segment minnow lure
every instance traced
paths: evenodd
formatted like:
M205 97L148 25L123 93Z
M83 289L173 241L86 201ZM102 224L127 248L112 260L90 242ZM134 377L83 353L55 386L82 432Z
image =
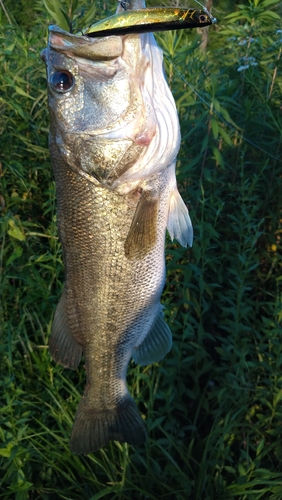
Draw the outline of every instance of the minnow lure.
M218 21L206 10L176 8L164 8L158 7L156 8L147 8L135 10L126 10L121 13L113 15L90 26L82 30L82 34L91 37L97 37L113 35L123 35L131 33L141 33L179 29L194 28L208 26Z

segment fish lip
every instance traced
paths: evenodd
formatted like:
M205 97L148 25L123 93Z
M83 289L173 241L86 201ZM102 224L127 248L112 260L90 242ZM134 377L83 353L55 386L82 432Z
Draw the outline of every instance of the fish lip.
M74 33L69 32L63 29L56 25L50 25L48 28L48 32L51 33L58 34L66 36L70 38L74 38L78 41L83 39L87 41L92 43L96 43L99 41L110 38L111 38L112 40L113 36L117 38L121 38L121 36L117 35L101 37L100 36L98 40L92 39L86 35Z
M85 59L92 59L97 61L101 60L105 61L115 59L122 55L123 49L123 37L115 35L96 38L96 39L90 38L86 36L70 33L62 29L55 25L50 25L48 29L49 35L49 43L52 50L76 56L81 56L82 53Z

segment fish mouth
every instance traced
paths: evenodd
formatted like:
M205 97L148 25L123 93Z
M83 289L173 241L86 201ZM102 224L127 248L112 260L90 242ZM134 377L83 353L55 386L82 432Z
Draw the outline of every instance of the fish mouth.
M55 25L51 25L48 30L49 32L49 42L52 49L64 53L68 56L80 56L86 59L92 59L96 61L102 61L114 59L121 56L123 50L122 43L122 37L114 35L110 37L111 43L105 45L105 40L109 39L109 37L103 37L92 40L88 37L70 33L62 29Z

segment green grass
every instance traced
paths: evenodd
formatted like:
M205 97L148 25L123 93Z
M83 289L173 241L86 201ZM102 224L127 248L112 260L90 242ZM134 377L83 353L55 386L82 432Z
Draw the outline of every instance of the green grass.
M166 55L165 64L181 118L182 144L177 167L180 190L190 209L196 239L191 251L167 240L167 281L163 296L166 318L173 332L174 342L171 353L161 363L141 368L131 363L128 374L128 385L148 426L149 438L145 446L133 447L115 442L87 457L71 455L68 444L73 418L85 381L83 366L74 373L51 362L47 347L55 308L62 289L64 276L60 245L57 234L55 191L47 143L48 125L45 69L38 56L46 44L47 26L52 20L45 12L43 1L15 3L7 0L4 4L8 19L0 2L0 142L1 219L0 254L0 370L1 374L0 411L0 498L6 500L89 499L220 500L282 500L282 317L281 238L282 224L281 100L282 86L281 63L281 23L274 16L282 13L280 2L258 1L244 2L239 12L243 18L224 19L224 15L235 10L231 3L217 2L214 13L222 22L209 31L209 44L206 54L199 49L199 35L195 33L170 32L158 37ZM73 26L83 26L83 1L77 3L77 10L70 11L71 1L61 3ZM105 17L116 2L107 3L107 11L103 11L103 2L96 2L96 18ZM247 61L258 64L238 71Z

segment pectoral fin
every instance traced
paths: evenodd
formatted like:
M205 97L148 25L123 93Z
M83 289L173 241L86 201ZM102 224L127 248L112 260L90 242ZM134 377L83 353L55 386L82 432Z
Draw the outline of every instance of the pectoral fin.
M191 248L193 241L193 229L188 210L176 187L172 192L170 198L169 212L168 219L167 228L169 233L172 240L175 238L182 246L186 247L187 243Z
M52 357L55 361L67 368L76 369L80 361L82 354L82 348L76 341L72 335L69 328L66 305L66 293L64 289L55 313L49 345L49 350Z
M147 335L142 343L138 347L133 350L132 356L135 362L141 365L151 364L153 362L157 362L164 358L171 348L172 344L172 335L170 329L164 320L163 312L161 310L152 328Z
M139 260L144 258L154 247L156 243L157 233L157 227L159 203L159 196L152 197L144 193L141 197L136 209L131 225L130 229L125 242L124 247L126 257L131 260Z

